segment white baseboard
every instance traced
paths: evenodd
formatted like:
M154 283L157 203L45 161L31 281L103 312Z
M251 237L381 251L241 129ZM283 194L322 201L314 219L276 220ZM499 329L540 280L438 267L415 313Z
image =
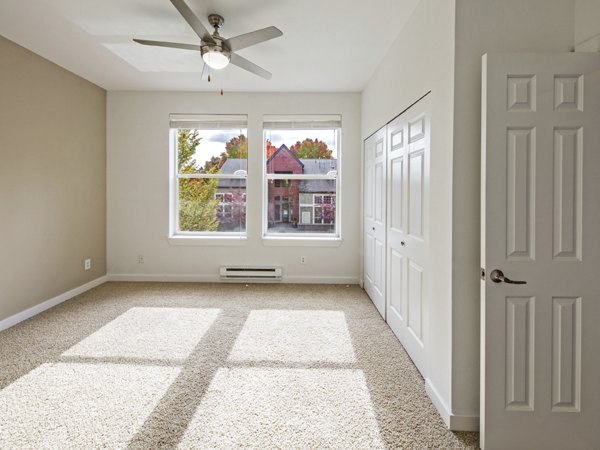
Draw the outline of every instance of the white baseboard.
M311 277L301 276L283 276L283 283L313 284L358 284L359 282L358 277L346 277L324 276Z
M425 386L427 393L449 430L456 431L479 431L479 415L460 415L451 413L445 402L443 400L429 378L427 378Z
M102 276L85 284L57 296L38 304L12 316L0 321L0 331L5 330L21 322L30 318L63 302L83 293L108 281L108 276Z
M220 280L219 275L190 275L168 274L108 274L107 276L109 281L126 282L219 282Z
M462 415L452 414L450 417L450 424L449 429L453 431L479 431L480 421L479 415Z
M107 276L109 281L152 282L222 282L221 278L217 275L190 275L168 274L110 274ZM324 276L320 277L308 276L283 276L282 281L264 280L266 281L256 280L256 282L278 282L292 284L292 283L303 284L358 284L359 281L357 277L328 277ZM248 282L246 279L239 282Z

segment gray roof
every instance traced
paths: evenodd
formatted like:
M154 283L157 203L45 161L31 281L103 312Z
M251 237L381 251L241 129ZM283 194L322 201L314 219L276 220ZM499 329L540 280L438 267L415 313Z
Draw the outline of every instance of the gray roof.
M320 174L324 175L331 171L337 171L337 159L299 159L304 166L303 174L308 174L315 175ZM335 192L335 181L331 180L303 180L300 184L300 192L305 193L331 192ZM227 159L224 163L221 169L221 174L232 174L239 170L247 170L247 159ZM221 189L245 187L245 180L237 179L219 179L218 189Z
M221 169L221 174L232 174L239 170L247 170L247 159L227 159L224 163ZM246 179L219 179L218 189L239 188L245 188L246 184Z
M247 170L247 159L226 159L221 169L221 173L226 174L232 174L238 170Z
M304 165L304 174L311 174L313 175L320 174L324 175L331 171L337 170L337 160L333 159L299 159ZM335 192L335 181L331 180L302 180L299 189L301 193Z

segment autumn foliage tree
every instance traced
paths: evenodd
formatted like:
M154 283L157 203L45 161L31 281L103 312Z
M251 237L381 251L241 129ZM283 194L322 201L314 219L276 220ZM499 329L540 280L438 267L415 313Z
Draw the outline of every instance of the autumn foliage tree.
M202 169L205 173L219 173L226 160L230 158L235 159L247 159L248 151L248 145L247 138L243 133L240 136L234 137L227 142L225 147L225 151L220 154L220 156L212 156L210 160L206 161Z
M294 154L294 155L300 159L333 159L332 150L328 148L326 143L317 139L306 138L302 142L298 141L289 148Z
M265 143L266 157L267 160L270 159L277 150L277 149L268 138Z
M247 159L248 153L248 144L246 136L242 134L237 137L232 138L226 145L225 152L228 158L241 159Z

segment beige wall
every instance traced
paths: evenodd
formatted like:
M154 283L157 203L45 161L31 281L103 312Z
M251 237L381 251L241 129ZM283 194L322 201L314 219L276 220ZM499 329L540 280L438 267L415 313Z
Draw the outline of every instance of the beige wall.
M106 274L106 91L11 42L0 36L0 321ZM84 271L84 258L92 258L92 270Z
M453 230L452 253L453 280L452 299L452 345L453 349L452 376L453 413L462 414L471 414L479 411L479 325L480 283L479 279L480 255L480 164L481 114L481 56L487 52L567 52L572 50L574 28L574 0L457 0L456 13L456 56L455 75L453 177Z

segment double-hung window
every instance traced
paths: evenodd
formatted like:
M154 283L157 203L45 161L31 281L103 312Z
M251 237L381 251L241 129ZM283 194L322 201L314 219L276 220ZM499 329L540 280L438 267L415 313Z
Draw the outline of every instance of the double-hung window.
M172 114L170 118L171 159L172 163L171 184L171 215L170 236L187 236L246 235L246 189L248 145L247 138L247 115L194 115Z
M339 187L341 130L341 115L300 115L292 116L270 115L264 117L263 126L265 146L264 157L264 236L315 237L340 237L339 211L337 207L340 203Z

